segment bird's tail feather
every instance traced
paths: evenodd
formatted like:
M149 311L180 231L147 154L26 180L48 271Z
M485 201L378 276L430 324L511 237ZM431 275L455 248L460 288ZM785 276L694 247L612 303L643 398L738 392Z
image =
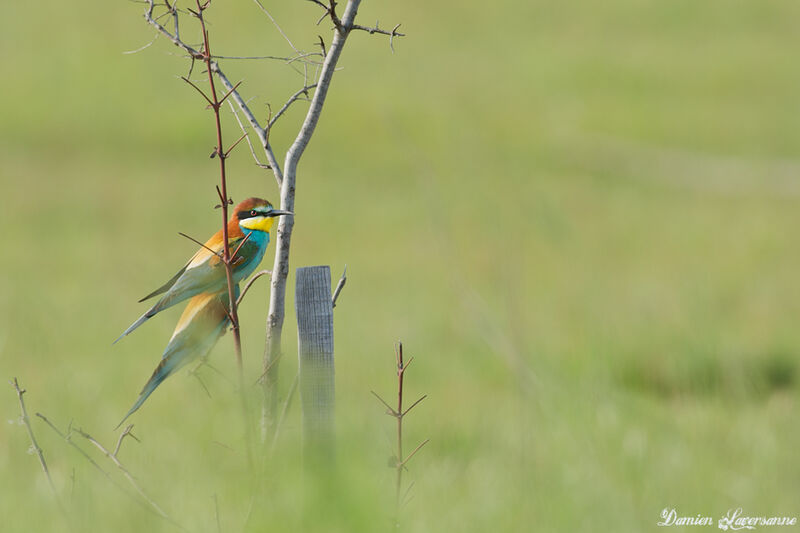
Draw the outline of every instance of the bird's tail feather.
M138 410L141 406L158 386L175 370L175 364L173 360L165 357L160 363L148 381L143 388L138 398L132 407L121 421L116 427L115 430L119 428L134 412Z
M163 305L162 303L164 299L163 298L140 317L123 332L112 344L113 345L136 329L146 321L153 316L162 310L163 310Z

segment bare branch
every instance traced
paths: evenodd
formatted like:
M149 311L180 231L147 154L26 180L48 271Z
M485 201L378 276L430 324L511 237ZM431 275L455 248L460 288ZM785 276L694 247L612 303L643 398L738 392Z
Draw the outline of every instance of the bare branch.
M242 81L239 81L231 88L228 91L218 102L218 105L221 105L230 95L233 92L242 84Z
M160 34L156 34L151 41L144 45L139 48L133 50L125 51L122 52L123 55L130 55L135 54L144 50L151 46L157 39L159 35Z
M46 424L68 444L76 450L114 486L128 497L141 506L151 512L155 512L160 515L157 511L146 502L132 494L113 478L110 473L101 467L94 459L72 440L71 436L72 430L70 429L69 433L65 434L60 430L48 419L42 414L37 412L36 416L43 420Z
M327 56L326 46L322 37L318 35L319 39L319 44L322 51L322 55L325 56Z
M190 80L187 77L181 76L181 79L196 89L197 92L200 93L210 106L214 105L207 95L195 84Z
M430 439L426 439L426 440L419 444L398 466L400 467L404 467L417 452L426 444L430 441Z
M375 392L371 390L370 392L387 408L387 414L394 417L398 417L399 415L388 403Z
M239 298L237 301L237 305L239 305L247 292L256 280L263 276L272 274L270 270L262 270L257 273L250 278L247 283L244 287L240 294Z
M147 0L148 8L146 11L144 16L147 22L156 28L160 33L166 37L176 46L182 49L191 57L195 59L203 59L203 54L194 48L184 43L178 36L178 31L177 12L173 12L173 16L175 21L175 35L172 34L152 17L154 6L154 0ZM172 5L171 11L175 8Z
M224 153L224 157L226 157L227 158L234 148L244 139L248 136L246 132L244 132L242 136L230 146L230 148Z
M243 245L248 241L252 234L252 232L249 232L239 244L235 250L230 256L229 261L232 265L233 264L236 258L238 253Z
M282 328L285 316L285 301L286 285L289 269L289 256L293 226L295 217L282 217L278 224L275 257L272 272L272 287L267 324L267 339L263 363L264 373L267 378L263 381L264 395L264 407L262 411L262 435L266 435L267 427L274 427L274 417L277 410L277 362L281 349ZM318 123L338 60L344 47L349 31L337 27L333 40L325 58L314 94L301 129L286 154L283 177L281 181L281 209L295 212L294 205L297 169L299 161L309 143ZM348 0L341 22L342 28L349 29L353 24L361 0ZM335 18L335 1L331 0L331 17Z
M334 291L332 298L332 308L336 308L336 303L340 293L344 287L347 280L346 273L347 269L347 265L345 265L343 273Z
M31 443L31 447L37 456L40 464L51 490L62 513L65 513L48 468L43 452L36 439L28 416L23 396L26 390L20 388L16 376L10 383L15 390L17 394L20 407L20 414L22 422L25 426Z
M376 393L372 392L388 409L387 414L396 417L396 454L391 458L390 463L396 470L395 490L396 494L395 517L397 527L399 527L399 516L400 510L410 491L410 486L405 492L401 494L403 470L406 470L405 466L411 459L430 440L427 439L418 445L409 455L404 458L403 449L403 419L411 410L425 399L428 395L424 395L404 410L403 405L404 383L405 372L413 359L404 362L403 343L398 341L396 349L397 403L397 407L393 408Z
M263 169L270 169L270 166L265 164L261 163L257 156L249 135L248 134L246 138L252 156L255 161L257 166ZM232 101L228 101L228 104L235 119L243 133L247 135L247 131L239 116L235 106Z
M379 24L376 20L376 23L374 27L368 27L356 24L353 24L351 30L358 30L367 32L370 34L374 34L376 33L389 36L390 38L390 48L394 53L393 42L394 37L403 37L406 35L397 31L401 24L396 24L392 30L386 30L379 28Z
M421 402L427 397L427 394L421 397L416 401L409 407L404 411L402 412L401 416L405 416L409 411Z
M268 122L267 128L268 132L273 126L280 116L284 114L291 104L300 99L300 95L305 95L308 99L308 91L317 87L316 82L310 85L306 85L293 94L289 99L279 110Z
M325 10L327 11L328 7L324 3L319 0L307 0L309 1L316 4L320 6Z
M138 442L141 442L136 436L132 434L133 424L129 424L123 431L120 435L117 442L113 455L116 457L117 456L123 441L126 436L129 436Z
M280 185L283 179L281 168L269 143L265 129L260 126L258 121L238 92L234 90L231 95L233 99L248 121L260 140L269 164L278 183ZM233 86L221 70L216 62L211 62L211 70L216 74L226 89L230 90Z
M265 131L260 125L250 109L219 67L218 63L211 58L215 57L209 53L208 60L210 70L219 78L226 90L231 91L231 96L260 139L269 163L279 185L282 180L281 169L268 142ZM153 18L154 0L147 0L148 8L144 15L147 22L153 26L161 34L168 38L173 44L187 53L194 60L206 60L205 54L183 42L178 35L178 25L177 12L172 11L175 22L175 34L171 33ZM195 16L199 17L199 13L189 9ZM169 9L174 10L174 3Z
M151 499L138 484L132 474L124 466L115 455L111 453L101 444L90 435L85 432L81 429L75 429L76 432L90 442L115 464L139 495L163 518L183 529L183 527L178 524L165 513L156 502Z
M325 54L318 52L303 52L294 57L286 59L286 63L289 64L299 61L305 64L320 65L323 63L319 61L308 61L306 58L314 56L319 56L324 58Z
M329 14L332 21L334 25L339 32L343 32L343 25L341 19L340 20L336 13L336 8L337 4L336 0L329 0L328 14Z
M110 474L101 467L81 448L72 441L69 435L66 435L62 432L48 419L42 414L37 412L36 416L43 420L50 427L63 439L85 457L92 465L103 473L110 481L114 482L113 478L110 477Z
M221 252L217 252L213 250L204 244L188 235L182 232L178 232L179 235L184 237L197 244L208 251L217 256L221 258L222 258Z
M278 31L284 38L295 52L299 54L300 52L294 45L289 38L269 12L263 5L259 0L254 0L259 7L267 16L271 21Z

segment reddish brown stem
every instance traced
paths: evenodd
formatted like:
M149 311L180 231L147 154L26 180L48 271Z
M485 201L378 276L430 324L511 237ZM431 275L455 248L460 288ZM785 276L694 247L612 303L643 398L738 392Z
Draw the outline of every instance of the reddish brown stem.
M399 512L402 479L403 463L402 434L403 408L403 390L404 372L406 367L403 360L403 347L402 342L398 342L397 351L397 365L398 387L398 400L396 412L399 415L396 417L397 423L397 451L398 449L397 460L398 464L396 472L396 505Z
M212 57L208 35L203 14L208 4L201 4L199 0L196 0L197 10L196 15L200 22L203 38L203 47L202 60L206 65L211 97L207 98L214 113L217 139L216 152L220 167L220 189L222 218L223 248L223 261L226 273L229 302L229 313L234 340L238 371L241 385L243 378L243 369L241 343L237 305L232 268L231 253L227 244L229 238L227 225L229 200L227 190L226 167L226 161L228 154L223 147L222 127L221 123L220 108L224 99L219 99L216 88L212 70Z

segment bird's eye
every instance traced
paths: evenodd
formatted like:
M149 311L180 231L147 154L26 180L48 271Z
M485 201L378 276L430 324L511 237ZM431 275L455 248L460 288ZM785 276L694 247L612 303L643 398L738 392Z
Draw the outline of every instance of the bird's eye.
M255 210L251 210L250 213L250 215L254 217L255 216L257 215L257 211Z

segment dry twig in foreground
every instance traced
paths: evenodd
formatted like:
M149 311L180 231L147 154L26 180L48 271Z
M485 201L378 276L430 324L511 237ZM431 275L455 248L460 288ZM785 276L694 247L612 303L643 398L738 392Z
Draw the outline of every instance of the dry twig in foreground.
M404 457L402 437L403 433L403 419L412 409L425 399L427 395L422 396L408 407L403 410L403 392L405 372L412 362L413 357L404 363L402 342L398 342L396 349L396 369L398 380L398 394L397 407L394 408L376 393L372 390L371 392L387 409L386 414L395 418L397 422L397 454L391 458L391 466L396 469L396 519L399 523L399 510L409 493L413 483L408 488L401 498L402 474L411 458L431 439L426 439L417 446L411 453Z
M23 397L26 390L21 388L16 377L8 383L10 383L16 391L20 405L21 419L27 430L33 452L37 455L39 462L58 505L62 513L67 514L58 495L47 465L43 452L36 439L29 419Z

